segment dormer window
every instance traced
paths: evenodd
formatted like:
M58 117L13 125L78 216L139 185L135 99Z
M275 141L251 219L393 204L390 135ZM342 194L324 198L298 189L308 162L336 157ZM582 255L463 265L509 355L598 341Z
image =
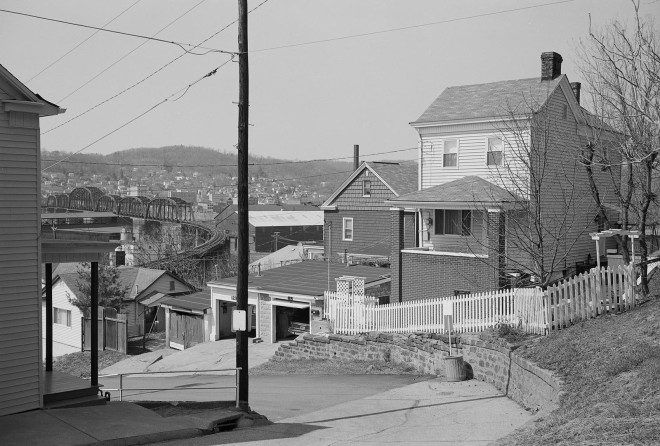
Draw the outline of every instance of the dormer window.
M447 139L443 141L443 167L457 167L458 155L458 139Z
M503 144L501 139L497 137L488 138L487 159L487 166L501 166L503 157Z
M371 181L369 180L363 180L363 197L370 197L371 195Z

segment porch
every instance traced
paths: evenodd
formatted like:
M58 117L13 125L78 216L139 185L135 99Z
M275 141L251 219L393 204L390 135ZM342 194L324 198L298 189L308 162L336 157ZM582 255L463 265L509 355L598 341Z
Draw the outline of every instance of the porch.
M43 373L41 380L43 407L47 409L105 404L105 398L99 394L100 385L91 385L90 381L57 371L47 371Z

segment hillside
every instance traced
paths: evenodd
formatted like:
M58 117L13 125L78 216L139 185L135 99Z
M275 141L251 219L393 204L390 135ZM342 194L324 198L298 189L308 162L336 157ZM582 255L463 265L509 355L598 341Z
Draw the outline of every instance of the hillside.
M660 298L655 297L631 311L617 315L609 315L587 321L536 340L518 350L521 355L534 361L542 367L556 372L565 378L565 393L560 402L560 408L551 414L501 440L499 445L643 445L660 444Z
M147 176L150 172L164 170L191 176L195 171L203 177L212 178L217 184L224 184L232 177L237 176L237 153L221 152L209 148L185 146L168 146L159 148L137 148L115 152L108 155L81 153L72 156L65 161L47 169L49 172L74 173L84 176L98 174L114 178L119 178L132 172L139 176ZM329 183L319 188L330 192L345 179L353 170L352 160L303 162L257 156L250 156L249 160L250 164L249 169L250 176L270 178L285 181L294 179L297 184L318 186L322 183ZM70 155L70 152L42 151L42 160L44 168ZM335 153L328 156L335 157Z

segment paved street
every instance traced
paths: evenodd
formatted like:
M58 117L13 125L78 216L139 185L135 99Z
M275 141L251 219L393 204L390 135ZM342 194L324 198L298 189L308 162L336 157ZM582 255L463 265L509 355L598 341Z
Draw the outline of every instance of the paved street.
M384 387L388 379L377 376L343 377L302 377L286 376L280 382L280 388L274 387L264 394L259 393L260 380L256 379L251 404L253 409L268 416L277 423L272 425L236 430L213 435L165 443L159 445L186 445L190 446L242 444L267 445L407 445L411 444L486 445L506 435L532 419L531 415L487 384L474 380L456 383L450 383L437 379L396 386L396 380L390 381L395 387L368 395L379 387ZM315 395L298 396L309 391L318 391ZM369 384L370 379L376 381L374 385Z

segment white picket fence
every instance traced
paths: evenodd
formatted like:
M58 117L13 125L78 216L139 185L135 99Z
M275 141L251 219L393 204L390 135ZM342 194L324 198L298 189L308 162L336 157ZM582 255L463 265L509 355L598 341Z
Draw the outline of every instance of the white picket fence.
M453 331L458 333L482 331L500 324L505 324L519 328L528 333L546 334L551 330L567 326L576 321L596 316L608 311L625 311L635 305L633 289L634 276L632 267L622 266L617 270L601 268L567 280L544 291L539 288L523 288L482 293L393 303L385 305L377 305L373 299L342 293L326 292L324 302L325 317L329 320L334 333L353 335L373 331L388 333L444 332L443 302L452 302Z

